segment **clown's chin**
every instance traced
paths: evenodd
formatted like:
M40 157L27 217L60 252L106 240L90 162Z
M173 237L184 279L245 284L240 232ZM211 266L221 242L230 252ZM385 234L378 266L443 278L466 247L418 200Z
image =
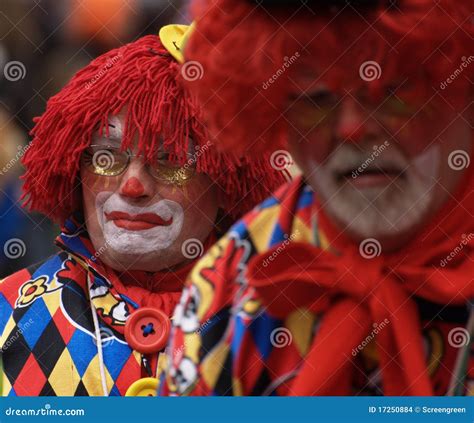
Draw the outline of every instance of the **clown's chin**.
M369 238L383 239L397 237L417 228L423 222L424 216L428 213L433 197L433 187L420 180L406 176L402 178L398 178L389 185L383 184L378 185L370 184L359 186L346 182L339 186L336 182L322 187L320 193L325 211L331 218L338 222L340 227L351 236L359 240Z
M173 243L173 245L163 250L157 250L151 253L144 254L127 248L118 248L117 250L109 246L105 252L100 257L102 262L111 268L117 271L142 271L154 273L160 271L170 268L179 264L180 260L180 256L177 253L177 247L175 248Z

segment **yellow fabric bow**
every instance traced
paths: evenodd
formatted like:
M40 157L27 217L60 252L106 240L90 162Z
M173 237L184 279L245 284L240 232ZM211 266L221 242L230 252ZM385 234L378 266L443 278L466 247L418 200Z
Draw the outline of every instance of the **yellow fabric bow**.
M175 59L180 63L185 63L184 53L183 55L185 45L190 35L196 26L194 22L190 25L182 25L174 24L165 26L160 29L159 33L159 37L161 41L164 46Z

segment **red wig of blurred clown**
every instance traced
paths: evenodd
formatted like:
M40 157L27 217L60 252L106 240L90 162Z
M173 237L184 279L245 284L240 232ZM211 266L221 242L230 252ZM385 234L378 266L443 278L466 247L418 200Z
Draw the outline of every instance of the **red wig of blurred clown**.
M76 74L62 90L48 101L45 113L35 120L36 124L32 132L34 138L23 160L26 169L24 188L26 204L60 223L81 207L80 186L78 175L81 154L90 144L93 132L98 131L108 134L108 118L125 109L125 124L121 149L131 148L134 138L138 134L137 149L147 162L155 160L154 153L160 144L170 155L170 159L183 166L188 159L187 154L192 147L196 152L195 157L196 172L207 174L219 188L220 201L226 214L234 218L239 216L267 196L284 180L284 176L270 167L270 161L265 157L255 160L218 153L210 141L200 118L200 109L195 101L182 86L182 74L180 66L161 42L158 36L149 35L102 55ZM191 138L194 145L189 145Z
M409 76L417 75L418 84L406 96L416 96L420 102L427 97L429 88L440 86L459 64L465 64L462 74L454 80L442 96L452 105L465 90L471 90L474 76L474 64L470 66L466 51L471 51L474 29L472 18L472 3L447 0L436 1L426 0L353 0L349 6L345 0L324 1L320 0L299 1L203 0L196 3L195 10L197 25L185 49L186 60L199 62L204 68L203 78L193 84L193 90L206 105L210 132L219 139L220 145L240 153L250 146L254 151L261 151L269 146L274 150L285 145L287 123L284 117L284 107L289 91L292 64L298 60L306 61L310 71L317 57L319 69L327 69L320 76L331 90L354 88L365 85L373 97L381 95L383 87L395 81L402 81ZM369 83L361 77L361 72L379 72ZM379 69L363 66L369 60L377 63Z

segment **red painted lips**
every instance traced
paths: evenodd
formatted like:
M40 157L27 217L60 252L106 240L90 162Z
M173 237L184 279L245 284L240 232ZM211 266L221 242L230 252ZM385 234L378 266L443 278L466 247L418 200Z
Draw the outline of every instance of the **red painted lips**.
M168 219L170 220L165 220L158 215L153 213L148 213L133 215L123 212L115 211L110 213L105 213L106 220L112 220L116 226L124 229L137 231L142 230L150 229L157 226L168 226L172 224L173 218Z

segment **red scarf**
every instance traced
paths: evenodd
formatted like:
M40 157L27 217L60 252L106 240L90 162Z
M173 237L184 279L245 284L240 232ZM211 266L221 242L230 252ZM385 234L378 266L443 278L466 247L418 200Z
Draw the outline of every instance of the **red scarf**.
M365 260L359 253L359 247L332 224L321 210L317 210L322 230L330 241L330 248L341 253L337 255L305 243L291 243L277 252L278 246L251 259L248 270L249 285L255 288L270 314L283 318L296 309L305 307L322 314L322 321L311 347L290 391L294 395L334 395L351 378L352 364L351 351L364 340L376 324L388 319L389 324L377 333L376 340L385 395L410 395L419 396L434 395L425 360L418 311L412 297L416 296L439 304L462 305L474 298L474 217L473 169L471 168L453 199L447 203L427 227L408 246L397 252ZM277 257L269 266L262 265L273 252ZM443 266L441 261L455 251L458 246L458 252Z
M196 261L192 261L176 271L163 271L154 273L139 271L133 271L122 273L113 270L105 266L102 267L102 271L112 284L111 290L116 295L122 294L132 299L141 307L151 307L162 311L170 317L179 301L184 284L187 276L192 269Z
M156 272L134 271L118 272L101 263L94 263L93 266L111 282L111 291L118 298L122 295L129 297L141 307L151 307L162 311L171 318L175 308L180 300L182 291L187 277L196 263L195 259L175 270L167 270ZM203 253L212 246L216 240L216 235L212 232L206 240L203 246ZM91 260L87 260L88 264L92 265ZM123 333L123 328L117 329Z

